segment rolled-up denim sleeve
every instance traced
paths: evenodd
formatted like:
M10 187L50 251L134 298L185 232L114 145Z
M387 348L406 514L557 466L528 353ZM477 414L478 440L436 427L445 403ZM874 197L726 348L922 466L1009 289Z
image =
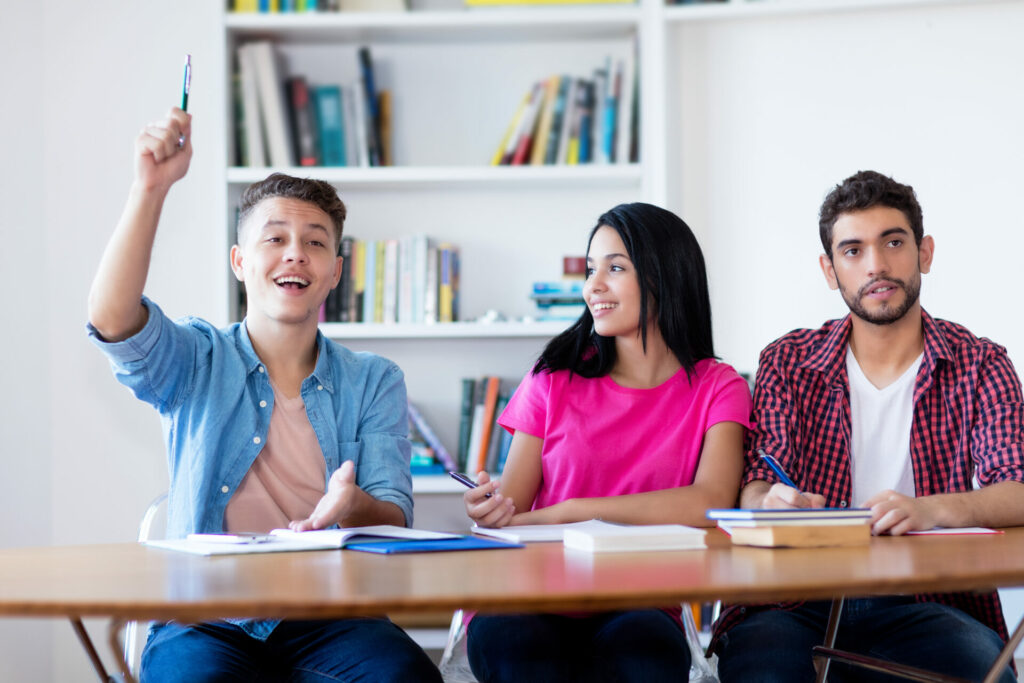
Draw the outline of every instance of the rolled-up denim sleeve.
M357 464L357 483L361 489L378 500L392 502L403 511L407 527L413 524L412 480L410 472L411 447L408 437L407 396L403 373L396 365L389 363L386 371L382 374L367 408L363 413L359 427L359 460ZM342 458L346 459L343 451Z

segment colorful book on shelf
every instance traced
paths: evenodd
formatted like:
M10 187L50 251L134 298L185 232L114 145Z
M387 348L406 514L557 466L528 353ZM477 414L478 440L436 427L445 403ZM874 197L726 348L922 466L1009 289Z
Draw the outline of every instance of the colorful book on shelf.
M414 404L410 401L408 404L408 411L410 420L426 443L434 450L434 456L438 462L442 464L447 471L458 471L458 464L445 447L432 428Z
M463 472L468 470L468 456L475 402L474 398L476 382L471 378L463 378L461 382L462 387L460 405L459 437L457 455L457 471Z
M548 78L545 82L544 100L539 115L535 138L531 147L529 163L533 165L541 165L545 164L545 159L554 121L554 113L561 77L556 75Z
M566 75L563 80L568 83L564 99L564 111L562 115L562 127L559 134L558 145L553 163L566 165L569 161L569 152L572 135L575 126L578 134L577 92L580 80Z
M322 165L320 155L320 146L318 137L314 107L308 84L303 76L290 77L286 82L286 89L290 106L290 115L292 146L296 153L296 158L300 166L317 166Z
M517 133L520 127L520 123L529 105L534 92L534 86L530 86L520 103L502 138L501 142L496 152L492 158L491 165L508 164L515 152L517 140Z
M364 241L363 256L363 275L364 283L363 297L362 322L375 323L377 270L376 266L377 246L375 241Z
M515 135L515 144L514 153L507 163L511 165L522 165L527 163L535 135L538 117L543 104L546 89L544 80L534 84L533 91L529 105L524 113L518 129Z
M558 87L555 94L550 127L543 154L545 164L555 164L559 162L558 154L564 129L564 122L567 105L567 98L574 79L570 76L559 76L558 81Z
M337 167L347 166L346 156L345 123L343 116L342 91L340 86L334 85L321 85L313 88L314 109L316 116L320 157L324 166Z
M390 90L380 90L378 94L378 124L380 148L380 164L384 166L392 166L392 98Z
M614 4L635 4L637 0L464 0L466 6L471 7L506 6L563 5Z
M566 548L595 553L604 552L634 552L706 549L705 539L706 529L676 524L638 525L615 524L596 519L565 529L563 536L563 543Z
M497 406L501 381L499 377L491 376L486 378L482 404L483 408L479 448L476 454L476 467L474 472L486 471L487 465L487 458L491 436L494 430Z
M352 261L352 254L356 240L350 236L345 236L342 240L340 255L344 258L341 279L335 289L338 295L338 315L337 320L341 322L355 322L354 311L352 305L353 269L350 265Z
M382 144L381 139L379 102L370 49L364 46L358 49L358 57L360 73L360 78L367 115L366 122L366 132L369 166L382 166L381 154Z

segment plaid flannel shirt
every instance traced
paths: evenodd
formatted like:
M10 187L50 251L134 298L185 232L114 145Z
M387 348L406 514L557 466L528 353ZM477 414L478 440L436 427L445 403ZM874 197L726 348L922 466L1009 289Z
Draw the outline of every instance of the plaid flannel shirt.
M1024 481L1024 402L1020 380L1004 348L953 323L934 319L923 311L924 353L914 386L914 417L909 440L916 496L970 491L975 475L982 487L1004 481ZM761 353L754 394L753 423L745 442L746 458L743 486L760 479L774 484L778 478L756 455L759 448L775 455L801 489L824 495L827 506L844 507L850 504L852 489L850 453L851 413L845 357L851 326L850 317L830 321L818 330L795 330L772 343ZM1005 642L1008 636L997 593L917 594L917 601L933 601L956 607L995 630ZM756 610L793 608L803 603L779 603L768 605L729 605L714 626L714 640Z

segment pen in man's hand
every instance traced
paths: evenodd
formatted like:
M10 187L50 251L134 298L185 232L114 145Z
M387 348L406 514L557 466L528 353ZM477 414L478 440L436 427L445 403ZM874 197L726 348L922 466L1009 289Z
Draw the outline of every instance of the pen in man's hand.
M479 485L468 477L458 472L451 471L449 474L452 478L469 488L475 488ZM484 496L488 498L492 497L492 493L488 493Z
M765 453L763 449L758 449L758 453L760 456L778 477L782 483L795 489L799 490L799 488L787 474L778 461L772 456Z
M183 84L182 92L181 109L187 112L188 99L190 90L191 74L191 65L190 61L191 55L187 53L184 67Z

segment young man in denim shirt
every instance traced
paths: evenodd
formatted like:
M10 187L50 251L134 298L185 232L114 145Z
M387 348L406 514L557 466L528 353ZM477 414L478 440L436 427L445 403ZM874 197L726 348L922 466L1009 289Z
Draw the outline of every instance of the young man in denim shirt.
M168 536L181 537L191 532L264 531L286 524L296 530L377 524L411 525L412 505L404 377L397 365L371 354L352 352L324 338L317 327L319 308L340 278L343 264L338 252L346 209L330 184L276 174L246 190L241 201L237 244L231 250L231 269L246 288L248 311L245 321L221 330L195 317L172 322L142 294L162 205L171 186L186 174L192 154L189 114L174 108L165 120L146 127L135 140L135 177L124 212L104 253L89 298L90 335L110 360L118 379L162 414L170 473ZM440 681L439 673L420 648L387 619L365 619L322 621L237 620L193 625L166 623L152 631L142 661L142 680L411 680Z

